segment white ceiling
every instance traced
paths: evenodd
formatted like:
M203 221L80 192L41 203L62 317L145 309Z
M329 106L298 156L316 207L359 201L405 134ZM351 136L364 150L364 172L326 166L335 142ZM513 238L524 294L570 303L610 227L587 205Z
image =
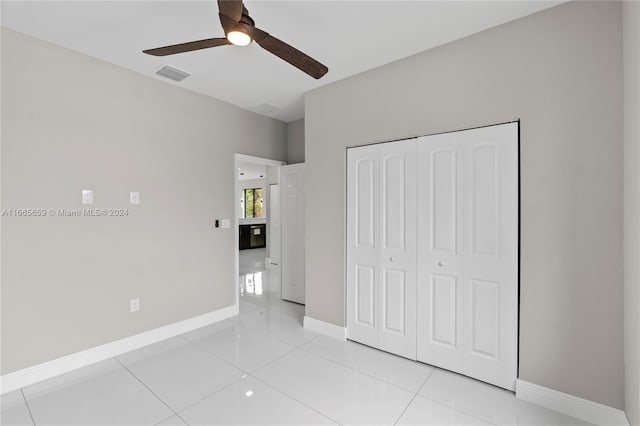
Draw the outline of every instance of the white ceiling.
M217 15L216 0L198 1L3 1L1 7L1 25L164 81L170 81L153 74L164 64L189 72L192 76L177 85L286 122L304 118L303 94L312 89L446 43L558 4L563 1L333 1L324 0L294 1L246 0L245 4L257 26L308 54L328 66L330 72L318 81L262 49L254 43L247 47L226 46L160 58L143 54L141 50L206 38L224 36Z

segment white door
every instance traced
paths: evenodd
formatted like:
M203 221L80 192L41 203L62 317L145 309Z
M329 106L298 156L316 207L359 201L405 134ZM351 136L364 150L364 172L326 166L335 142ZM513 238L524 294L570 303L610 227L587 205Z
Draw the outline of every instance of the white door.
M393 143L350 149L348 153L348 195L347 218L348 226L347 248L348 338L397 354L416 359L416 314L415 310L416 252L416 140L410 140Z
M281 166L282 200L281 220L282 242L282 255L281 259L282 279L282 298L291 301L301 304L305 303L305 279L304 220L304 164Z
M379 270L380 250L379 209L379 145L372 145L347 150L347 326L348 338L374 347L378 347L378 337L379 309L376 305L379 299Z
M269 189L269 240L270 246L269 251L271 264L278 265L280 264L281 249L281 238L280 223L281 219L280 214L280 193L278 184L270 184Z
M510 390L514 390L517 370L518 278L518 128L516 123L420 138L418 144L419 174L418 265L417 301L418 307L418 360L464 374Z

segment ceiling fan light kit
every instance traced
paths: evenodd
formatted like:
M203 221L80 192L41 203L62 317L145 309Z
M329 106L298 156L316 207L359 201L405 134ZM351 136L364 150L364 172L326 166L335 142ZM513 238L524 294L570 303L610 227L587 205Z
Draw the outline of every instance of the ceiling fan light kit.
M156 56L163 56L187 52L231 44L244 47L254 41L263 48L316 79L320 78L328 72L328 68L319 62L284 42L257 28L247 9L243 5L242 0L218 0L219 14L220 21L226 35L226 38L214 38L144 50L144 53Z
M240 29L234 29L227 34L227 39L233 44L239 46L247 46L252 42L252 38L245 32Z

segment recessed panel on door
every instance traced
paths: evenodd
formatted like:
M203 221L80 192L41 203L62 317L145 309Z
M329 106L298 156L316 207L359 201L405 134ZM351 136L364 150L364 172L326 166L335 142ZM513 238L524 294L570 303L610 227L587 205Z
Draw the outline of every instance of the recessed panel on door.
M457 332L456 328L457 316L457 278L454 276L432 274L430 283L431 303L428 307L428 311L431 316L431 325L430 336L433 343L442 345L450 348L455 349L457 345Z
M471 207L472 215L472 248L473 254L486 255L497 255L499 244L499 201L497 147L492 144L479 146L472 149L471 154L472 180L472 203Z
M405 205L406 192L405 179L406 168L404 156L389 156L384 158L383 169L384 213L383 230L384 239L383 244L385 248L392 248L402 250L405 248Z
M403 336L405 332L406 311L405 307L406 291L405 272L401 270L385 269L383 276L383 289L382 293L384 298L383 303L384 308L383 313L383 327L386 332L396 333Z
M430 195L432 199L430 216L431 222L432 247L433 251L453 253L457 252L457 199L458 195L457 186L457 168L456 151L451 149L440 149L432 153L430 159L431 187Z
M356 162L356 188L355 192L356 202L355 201L356 230L357 234L355 243L359 246L367 246L373 248L375 239L374 226L375 219L374 214L375 188L374 175L375 169L373 160L362 160Z
M497 282L478 280L471 280L471 287L472 330L471 337L471 351L475 353L495 359L499 357L500 335L500 287Z
M374 327L375 325L375 276L375 268L371 266L356 265L355 270L356 274L355 281L356 289L355 287L356 315L356 321L359 325Z

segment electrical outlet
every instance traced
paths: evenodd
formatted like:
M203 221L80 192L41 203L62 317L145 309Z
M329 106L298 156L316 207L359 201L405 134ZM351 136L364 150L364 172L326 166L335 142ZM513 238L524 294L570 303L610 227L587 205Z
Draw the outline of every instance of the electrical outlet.
M130 312L136 312L140 310L140 300L137 298L130 300Z
M93 191L91 190L82 190L82 203L85 204L93 204Z

